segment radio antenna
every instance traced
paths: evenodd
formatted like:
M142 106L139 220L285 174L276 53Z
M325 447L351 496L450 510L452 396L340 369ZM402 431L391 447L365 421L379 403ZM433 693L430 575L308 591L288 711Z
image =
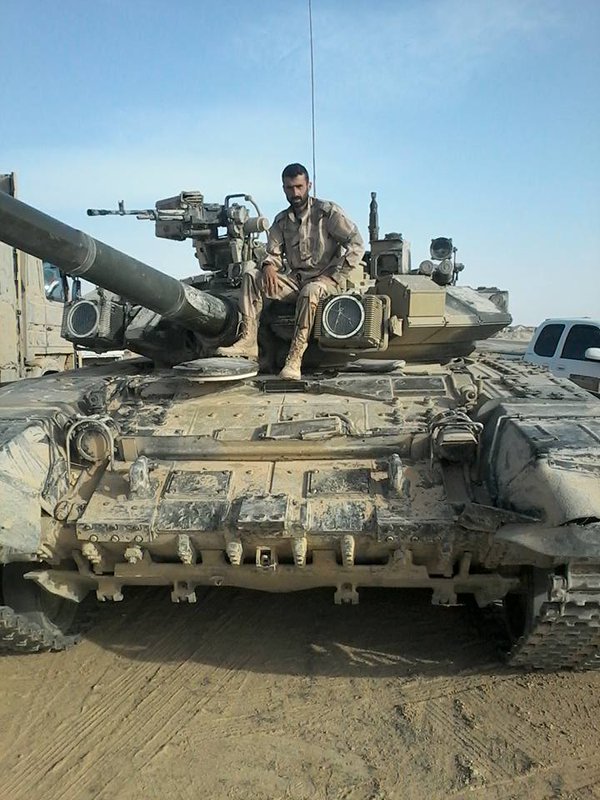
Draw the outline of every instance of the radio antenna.
M315 143L316 139L315 130L315 91L314 68L313 28L312 21L312 0L308 0L309 29L310 51L310 65L311 87L311 122L312 144L312 172L313 196L316 196L316 186L317 182L316 169L316 152Z

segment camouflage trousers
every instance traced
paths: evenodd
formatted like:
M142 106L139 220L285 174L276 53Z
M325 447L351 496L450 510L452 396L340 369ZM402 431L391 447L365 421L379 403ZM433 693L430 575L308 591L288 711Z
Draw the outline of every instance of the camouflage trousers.
M281 273L277 274L275 290L271 293L267 294L264 287L263 274L258 268L253 267L246 270L242 276L240 307L242 315L252 318L257 319L262 311L264 299L269 299L296 303L296 311L294 337L300 336L307 339L311 332L314 324L317 306L320 300L326 296L340 293L340 288L334 280L327 276L321 276L308 280L303 280L297 273L285 274Z

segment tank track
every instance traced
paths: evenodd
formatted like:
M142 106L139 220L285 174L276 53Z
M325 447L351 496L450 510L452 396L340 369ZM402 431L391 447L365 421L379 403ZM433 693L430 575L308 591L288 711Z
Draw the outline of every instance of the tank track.
M591 670L600 669L600 574L569 571L567 577L560 575L550 575L551 588L548 597L542 604L524 634L511 642L502 607L494 606L482 610L489 624L486 626L488 635L491 627L504 660L508 665L525 669L551 671L568 669L575 670Z
M529 632L517 640L506 655L506 661L509 665L524 668L540 670L574 669L581 670L600 669L600 602L584 601L582 605L574 601L566 603L550 602L543 605Z
M10 651L20 653L25 653L49 651L59 651L68 649L79 643L84 633L92 627L95 621L92 606L86 605L86 609L82 608L76 621L73 625L73 632L68 634L61 634L51 633L25 616L16 612L8 606L0 606L0 652Z

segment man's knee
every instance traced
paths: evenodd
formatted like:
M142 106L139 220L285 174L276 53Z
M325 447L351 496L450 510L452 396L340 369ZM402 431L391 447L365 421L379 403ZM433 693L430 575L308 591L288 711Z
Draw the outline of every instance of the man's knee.
M253 265L247 265L241 275L241 287L242 293L254 298L259 299L270 298L271 296L265 291L264 278L262 271Z
M306 298L309 303L315 304L323 297L336 292L336 287L333 281L329 282L314 280L316 281L311 281L304 285L300 291L299 298Z

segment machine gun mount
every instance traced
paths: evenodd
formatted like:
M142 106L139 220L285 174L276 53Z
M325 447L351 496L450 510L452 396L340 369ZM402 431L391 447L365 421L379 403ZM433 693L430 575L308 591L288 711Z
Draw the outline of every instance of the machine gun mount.
M252 195L244 193L228 194L222 204L205 203L203 194L197 190L181 191L178 195L157 201L154 209L127 210L123 200L119 201L117 209L87 209L88 216L134 216L140 220L150 220L155 222L155 235L159 238L181 241L191 238L196 258L203 271L211 273L205 280L217 280L221 285L238 286L245 265L252 261L261 261L264 256L264 246L259 240L260 234L268 229L269 221L261 212ZM253 217L245 205L232 201L241 199L251 204L256 213ZM218 230L225 228L226 233L222 236Z

